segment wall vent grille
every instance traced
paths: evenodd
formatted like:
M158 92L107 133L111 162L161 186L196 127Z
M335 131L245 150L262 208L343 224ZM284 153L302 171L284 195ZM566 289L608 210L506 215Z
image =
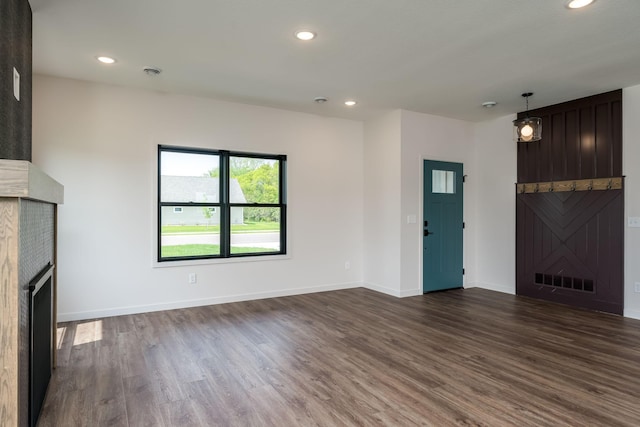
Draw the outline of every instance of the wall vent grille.
M540 285L586 292L595 292L595 284L594 280L557 275L539 273L535 273L535 283Z

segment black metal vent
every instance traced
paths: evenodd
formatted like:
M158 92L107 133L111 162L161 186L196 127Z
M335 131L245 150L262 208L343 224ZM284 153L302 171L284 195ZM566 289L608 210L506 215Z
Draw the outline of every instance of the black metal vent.
M595 292L595 284L594 280L557 275L539 273L535 273L535 283L540 285L558 288L568 289L587 292Z

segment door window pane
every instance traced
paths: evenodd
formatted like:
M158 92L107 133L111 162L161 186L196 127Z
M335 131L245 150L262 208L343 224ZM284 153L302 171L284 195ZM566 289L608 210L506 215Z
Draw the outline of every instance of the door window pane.
M449 194L455 194L455 171L432 170L432 193Z
M237 254L263 252L280 252L280 231L281 227L280 216L280 208L274 207L232 207L230 220L231 224L231 254Z

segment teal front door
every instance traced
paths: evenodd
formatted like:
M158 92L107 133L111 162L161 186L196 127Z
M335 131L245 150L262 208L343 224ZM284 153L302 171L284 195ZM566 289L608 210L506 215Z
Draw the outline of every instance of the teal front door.
M423 293L463 287L463 165L458 163L424 160L423 231Z

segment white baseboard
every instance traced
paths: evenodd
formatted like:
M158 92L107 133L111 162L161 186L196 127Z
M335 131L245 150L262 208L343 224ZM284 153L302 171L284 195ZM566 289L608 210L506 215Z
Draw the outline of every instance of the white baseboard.
M400 298L419 295L422 294L421 289L405 290L399 290L390 288L374 283L366 282L361 284L362 287L382 293L396 297Z
M414 289L412 290L404 290L400 291L400 298L415 296L422 295L423 293L424 292L420 289Z
M287 289L256 293L225 296L191 300L186 300L146 305L140 305L79 312L58 313L58 322L64 322L94 319L124 315L135 314L166 310L212 305L235 302L305 294L355 288L364 286L359 282L347 283L315 286L306 288Z
M638 310L624 309L624 317L640 320L640 311Z
M480 288L500 292L515 295L515 287L512 287L504 285L499 285L477 282L468 283L463 286L466 288Z
M385 287L377 284L368 282L364 282L362 286L368 289L388 295L398 297L400 297L400 293L399 290L394 289Z
M94 319L124 315L202 306L261 299L330 291L362 287L396 297L400 298L421 295L422 293L420 289L402 291L385 287L374 283L367 283L355 282L329 285L322 285L313 287L279 290L259 293L245 294L161 303L157 304L131 306L89 311L64 313L58 313L58 322L76 321ZM465 284L464 288L481 288L515 295L515 290L505 286L500 286L483 283L475 282ZM640 310L624 309L624 317L640 320Z

